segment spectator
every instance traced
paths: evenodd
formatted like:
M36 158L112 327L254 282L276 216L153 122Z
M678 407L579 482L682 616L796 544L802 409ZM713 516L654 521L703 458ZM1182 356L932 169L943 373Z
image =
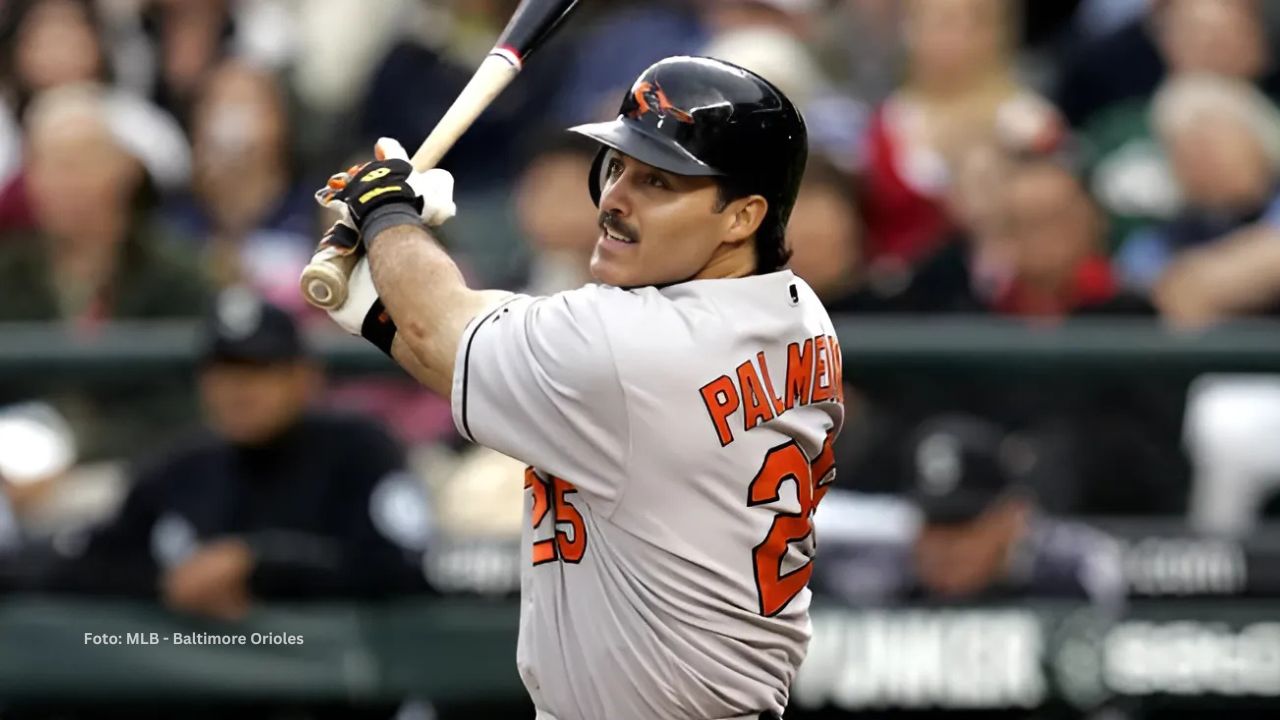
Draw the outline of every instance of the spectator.
M51 90L34 99L27 120L28 178L37 228L0 244L0 320L59 321L75 332L88 333L107 320L196 317L205 305L205 280L184 259L159 247L147 210L153 195L139 142L152 152L165 149L162 133L152 132L148 113L96 87L75 86ZM51 376L45 385L7 383L0 391L0 403L41 396L51 399L74 428L82 459L119 458L189 418L186 385L180 378L156 374L90 390Z
M1123 294L1105 252L1105 221L1080 181L1069 168L1049 160L1033 159L1012 162L1007 168L1002 191L1003 197L997 220L1012 257L1012 280L992 302L992 309L997 313L1022 317L1060 318L1079 313L1152 314L1151 308L1139 298Z
M151 119L143 109L94 85L58 88L36 98L27 117L28 179L37 232L3 248L3 287L10 296L0 313L6 319L38 320L60 318L83 325L114 317L157 317L189 315L198 310L203 296L200 282L172 256L156 248L148 210L155 197L147 163L152 159L138 145L147 142L163 145L164 138L138 136L154 129L143 122Z
M904 35L909 55L909 70L905 84L875 111L866 139L864 201L868 230L868 255L871 263L911 266L937 249L951 227L943 203L956 164L966 150L992 135L997 108L1022 91L1013 74L1011 55L1015 38L1014 4L1006 0L910 0L905 5Z
M976 417L950 415L933 418L919 425L908 446L907 463L912 481L911 497L922 519L918 531L904 541L825 543L814 581L826 591L857 604L893 604L907 599L946 602L1007 600L1029 597L1085 598L1113 612L1123 605L1125 594L1118 544L1094 529L1053 519L1039 510L1032 483L1040 458L1035 444Z
M1259 92L1243 81L1207 76L1175 78L1161 90L1153 104L1153 122L1171 162L1183 199L1183 210L1175 221L1133 234L1121 248L1118 260L1128 282L1138 287L1150 287L1160 312L1174 324L1200 326L1236 316L1274 311L1280 301L1280 275L1273 270L1279 265L1271 253L1280 232L1280 207L1275 189L1280 178L1280 112Z
M317 233L311 188L294 180L290 160L290 119L283 90L273 74L230 59L212 70L198 97L193 113L193 195L176 202L170 213L185 237L196 238L218 286L246 283L274 303L300 313L305 307L298 289L298 276L312 257Z
M590 173L598 148L575 135L561 133L536 144L539 149L516 183L515 192L516 211L521 229L533 252L532 264L525 292L537 296L578 288L590 282L589 263L600 232L597 220L599 214L591 200L584 181Z
M307 405L319 382L319 371L309 359L295 323L283 310L263 303L245 289L222 292L205 338L199 385L208 431L174 447L142 469L118 516L89 536L83 553L57 567L50 582L55 589L158 598L174 610L227 619L241 618L256 600L366 598L424 590L421 562L431 523L420 483L405 471L403 452L379 427L358 419L308 412Z
M960 233L918 267L894 301L895 307L912 312L987 312L1022 317L1046 319L1086 313L1153 314L1154 310L1139 298L1122 292L1106 255L1106 223L1077 174L1079 154L1060 116L1045 102L1027 95L1002 104L997 113L993 144L983 144L970 149L959 162L947 205Z
M1145 224L1171 220L1179 210L1179 194L1152 127L1150 99L1160 82L1197 74L1210 74L1250 82L1275 98L1280 98L1280 68L1271 61L1272 50L1262 17L1261 4L1253 0L1162 0L1152 18L1137 26L1148 29L1156 62L1154 75L1142 70L1143 81L1090 111L1086 117L1074 118L1094 157L1090 171L1093 191L1111 216L1114 240L1119 241ZM1068 112L1091 91L1107 92L1110 82L1124 82L1125 75L1144 64L1106 62L1075 82L1086 84L1077 95L1060 98Z
M25 185L13 175L20 167L22 150L20 120L34 96L41 91L64 85L106 80L110 74L104 44L103 33L94 2L90 0L13 0L0 9L0 229L30 227L33 222L26 199Z
M1152 95L1167 73L1209 72L1259 82L1274 98L1280 90L1280 68L1270 61L1271 51L1260 0L1151 0L1149 12L1112 33L1082 44L1065 58L1053 98L1074 127L1083 128L1100 112L1132 100L1141 102Z
M1013 278L1014 266L1007 235L996 231L1002 199L1001 193L991 190L1001 186L1009 159L1008 153L994 143L985 143L969 149L959 162L947 196L947 207L956 229L939 249L915 268L881 268L880 276L871 278L873 283L881 285L894 294L893 303L901 311L915 313L983 313L1007 289Z
M872 310L876 305L865 286L865 276L862 260L862 217L851 188L852 181L830 164L812 157L806 171L787 232L788 245L792 252L789 267L812 287L831 313Z

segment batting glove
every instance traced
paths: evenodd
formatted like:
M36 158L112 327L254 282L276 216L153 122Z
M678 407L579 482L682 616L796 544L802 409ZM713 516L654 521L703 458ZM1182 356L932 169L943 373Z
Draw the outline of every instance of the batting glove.
M414 171L404 147L395 139L383 138L375 145L375 160L331 177L325 187L316 193L317 200L323 207L336 208L367 243L380 232L394 225L421 222L431 227L438 227L455 216L457 211L453 198L454 178L446 170L437 169L421 172Z

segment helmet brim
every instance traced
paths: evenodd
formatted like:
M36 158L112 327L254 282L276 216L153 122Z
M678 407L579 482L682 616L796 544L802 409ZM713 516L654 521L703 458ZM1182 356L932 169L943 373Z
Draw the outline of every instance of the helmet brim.
M589 138L601 144L659 169L680 175L705 177L723 175L723 173L698 159L674 141L650 130L639 123L628 122L624 117L613 121L581 125L569 129L569 131Z

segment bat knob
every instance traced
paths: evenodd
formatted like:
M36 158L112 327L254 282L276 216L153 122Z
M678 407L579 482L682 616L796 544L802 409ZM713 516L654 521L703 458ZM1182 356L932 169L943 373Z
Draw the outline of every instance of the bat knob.
M311 281L307 288L307 292L310 298L322 306L328 307L332 305L335 294L332 288L321 280L316 279Z
M341 307L347 301L347 282L350 269L347 265L354 265L354 262L343 262L346 258L315 259L304 271L300 279L301 289L308 303L322 310L332 311Z

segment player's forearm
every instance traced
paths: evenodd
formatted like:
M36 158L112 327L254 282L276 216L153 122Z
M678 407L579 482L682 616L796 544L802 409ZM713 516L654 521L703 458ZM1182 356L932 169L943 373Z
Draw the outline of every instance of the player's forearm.
M379 295L398 328L392 354L403 367L420 382L446 398L450 394L457 346L468 322L495 299L495 293L478 292L468 289L456 265L426 230L418 226L401 225L378 234L369 251L372 275Z
M451 377L442 369L434 369L423 364L419 359L407 339L407 335L398 334L392 343L391 356L399 366L420 384L448 398L446 387L451 387Z

